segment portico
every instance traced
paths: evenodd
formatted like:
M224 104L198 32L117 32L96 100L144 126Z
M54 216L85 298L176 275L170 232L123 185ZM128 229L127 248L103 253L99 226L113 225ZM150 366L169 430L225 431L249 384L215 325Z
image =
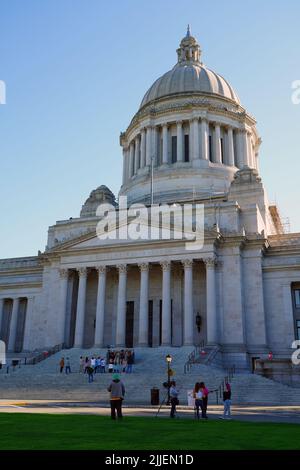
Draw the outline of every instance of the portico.
M211 266L206 259L194 259L190 257L182 259L166 259L160 262L145 259L140 263L128 263L78 267L69 269L63 268L64 275L60 278L61 290L65 295L61 300L63 318L72 318L65 309L70 303L66 297L74 295L73 289L66 289L66 274L78 277L78 287L76 291L76 310L74 347L84 347L84 341L87 316L92 316L94 327L89 336L89 345L101 347L111 344L121 347L126 346L126 335L128 308L128 304L133 304L134 320L131 333L133 344L137 346L147 346L153 344L166 346L170 345L193 345L197 340L197 332L195 318L198 311L203 317L203 323L209 325L215 322L215 306L209 302L206 309L206 290L210 296L214 295L216 289L214 276L205 274ZM205 337L215 343L217 339L215 335L210 330L201 332L201 339ZM113 297L116 301L113 308L109 301L109 295ZM180 325L180 333L174 331L174 324ZM90 272L97 273L97 282L94 275L89 280ZM68 329L63 328L62 334L64 338ZM96 302L91 303L92 296L96 297ZM109 329L110 324L115 327ZM176 306L173 304L176 297ZM106 279L109 271L110 277ZM195 286L196 296L193 290Z

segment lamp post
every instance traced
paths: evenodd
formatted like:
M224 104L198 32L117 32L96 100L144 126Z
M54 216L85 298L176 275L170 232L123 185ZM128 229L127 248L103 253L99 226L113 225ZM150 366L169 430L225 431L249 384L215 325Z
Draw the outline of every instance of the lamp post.
M168 392L167 405L170 405L170 371L171 373L170 365L172 361L172 356L168 354L166 357L167 364L168 370L167 368L168 379L167 383L168 387Z

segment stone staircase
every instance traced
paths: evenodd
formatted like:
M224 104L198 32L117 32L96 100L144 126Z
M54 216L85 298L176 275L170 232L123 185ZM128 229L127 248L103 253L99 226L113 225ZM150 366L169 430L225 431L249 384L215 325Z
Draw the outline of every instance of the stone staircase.
M0 399L29 400L38 400L78 401L108 403L109 396L106 390L111 378L110 374L96 374L94 382L89 385L87 375L79 374L79 356L106 356L106 350L92 349L87 350L75 349L62 351L35 365L22 366L7 374L5 368L0 371ZM196 381L204 381L210 390L218 389L226 373L223 369L200 363L193 364L189 372L184 375L184 365L193 348L135 348L135 362L132 374L121 374L126 388L126 404L150 404L150 389L157 386L160 390L160 399L162 400L167 391L162 385L167 379L167 367L165 358L167 354L171 354L173 358L171 368L175 373L174 378L180 391L180 404L187 405L187 391L192 389ZM300 405L300 389L295 389L252 374L237 374L232 381L232 399L234 404L263 404ZM68 375L59 373L59 361L62 356L70 358L72 373ZM209 400L211 404L216 403L216 394L212 393Z

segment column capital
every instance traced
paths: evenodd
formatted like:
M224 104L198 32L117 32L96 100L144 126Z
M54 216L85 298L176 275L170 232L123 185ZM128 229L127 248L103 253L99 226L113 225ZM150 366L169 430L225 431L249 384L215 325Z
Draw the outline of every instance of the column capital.
M120 275L121 273L124 274L127 272L127 265L125 264L119 264L121 265L117 265L117 268L119 272Z
M183 125L183 121L181 120L177 120L176 123L177 126L182 126Z
M161 261L160 264L162 268L163 271L169 271L171 267L171 262L167 260L163 260L165 261Z
M163 129L167 129L169 126L169 124L167 123L163 123L162 126Z
M181 261L184 267L184 269L192 268L193 266L193 259L185 259Z
M69 274L69 270L64 268L60 268L59 271L60 277L63 279L67 279Z
M95 267L95 268L100 276L101 275L102 275L106 273L106 269L107 269L105 265L99 265Z
M217 258L215 257L209 257L211 258L207 258L203 260L206 265L207 268L212 268L216 266L217 262Z
M143 262L138 265L141 272L144 271L149 271L149 263L145 262Z
M199 122L199 117L193 116L195 117L190 118L190 121L193 122Z
M88 271L86 267L80 267L82 268L77 268L77 271L80 277L84 277L88 275L87 274Z

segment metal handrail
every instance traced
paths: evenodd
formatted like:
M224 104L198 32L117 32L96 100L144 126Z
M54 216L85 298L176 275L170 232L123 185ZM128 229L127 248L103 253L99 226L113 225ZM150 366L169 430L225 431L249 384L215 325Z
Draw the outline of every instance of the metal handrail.
M229 382L234 376L236 371L235 366L236 365L232 365L227 371L227 374L229 374L225 376L222 381L218 388L215 390L216 396L216 401L218 405L219 403L219 396L221 402L225 388L225 384Z
M193 363L195 363L195 360L199 353L205 346L205 342L203 341L201 341L199 345L195 346L195 348L188 356L188 358L185 364L184 365L184 374L185 374L190 371Z

